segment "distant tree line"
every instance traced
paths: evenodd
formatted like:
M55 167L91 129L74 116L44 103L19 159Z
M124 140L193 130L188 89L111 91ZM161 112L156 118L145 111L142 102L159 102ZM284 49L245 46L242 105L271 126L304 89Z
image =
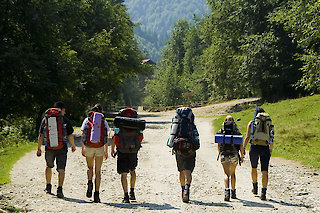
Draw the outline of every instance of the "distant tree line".
M38 1L34 0L3 0L0 4L0 93L0 128L10 124L4 121L13 121L18 117L31 118L39 122L46 108L51 107L55 101L60 100L66 102L68 115L75 120L84 115L87 108L98 102L103 104L121 102L125 104L126 91L122 87L127 78L133 78L139 74L147 72L146 68L141 66L142 54L134 37L133 23L130 19L122 0L97 0L93 1L67 0Z
M187 103L182 93L190 93L194 95L190 98L192 102L204 102L219 99L228 99L252 96L260 96L267 101L275 101L309 93L320 93L320 87L320 28L318 28L320 3L316 1L291 0L287 1L281 0L206 0L212 12L203 18L198 18L191 22L180 20L175 23L166 47L162 52L163 57L158 64L153 77L146 86L146 96L144 103L151 106L158 105L175 105Z

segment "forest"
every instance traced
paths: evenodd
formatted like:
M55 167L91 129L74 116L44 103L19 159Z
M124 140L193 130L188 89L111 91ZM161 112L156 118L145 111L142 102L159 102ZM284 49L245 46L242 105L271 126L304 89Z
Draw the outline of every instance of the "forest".
M154 1L153 6L159 5L158 11L141 1L105 0L86 1L78 0L52 0L48 1L26 0L8 0L0 2L0 99L0 143L16 138L35 139L36 130L45 110L58 100L66 102L68 116L76 126L85 115L88 108L98 102L103 104L107 112L113 104L131 106L141 104L148 107L155 106L173 106L255 96L270 102L313 94L320 92L320 30L318 26L320 6L320 1L287 0L208 0L200 6L201 1L192 1L189 5L183 1ZM161 57L156 66L141 63L149 54L139 48L139 42L134 33L146 35L146 31L152 34L148 40L156 43L154 37L156 31L158 37L156 49L165 41L165 34L170 36L161 51ZM192 18L179 19L182 13L198 14L194 7L202 8L200 14L208 8L208 13L202 17L196 15ZM149 17L145 24L142 20L131 20L134 15L130 10L137 10ZM140 21L147 28L138 30L134 29ZM179 8L179 13L170 13L173 7ZM174 24L169 34L167 29L172 20ZM157 12L163 16L153 16Z
M319 53L320 37L319 20L320 2L316 1L291 0L287 1L279 0L207 0L211 12L203 18L195 18L193 22L185 20L180 20L175 23L171 32L171 36L162 52L162 57L154 71L154 76L147 82L144 105L153 106L182 105L188 103L203 103L212 101L257 96L267 101L272 102L284 99L297 97L320 92L320 60ZM183 94L190 94L187 99Z

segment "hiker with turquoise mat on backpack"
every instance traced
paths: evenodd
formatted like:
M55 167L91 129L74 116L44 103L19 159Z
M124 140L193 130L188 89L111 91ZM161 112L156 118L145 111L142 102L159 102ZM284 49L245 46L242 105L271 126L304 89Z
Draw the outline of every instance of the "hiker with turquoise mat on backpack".
M170 136L167 142L167 146L173 149L173 153L175 154L179 175L180 184L182 189L182 201L188 204L190 193L190 188L192 180L192 173L194 169L195 165L196 157L196 150L200 148L199 135L195 124L194 123L194 115L190 107L181 107L176 110L176 114L172 120L171 131Z
M266 200L266 194L268 182L268 171L270 158L272 154L274 133L274 126L272 125L272 121L268 113L265 112L263 108L256 107L253 120L248 123L247 132L244 144L244 149L243 153L245 156L245 148L250 140L250 149L249 153L252 170L251 169L251 174L253 186L253 190L252 191L254 195L258 195L258 190L257 169L259 158L260 158L262 177L262 188L260 198L262 200Z
M129 108L125 108L120 110L118 114L114 120L114 135L111 142L111 154L113 157L117 156L117 171L121 178L121 184L124 194L123 203L130 203L130 200L136 201L136 198L134 190L136 181L136 168L138 164L138 152L142 146L141 145L143 138L143 132L142 132L145 128L145 120L139 119L136 110ZM129 172L130 176L130 194L128 191L128 184L127 177ZM116 152L114 151L116 146Z
M95 181L94 203L100 203L100 199L99 192L101 181L101 169L103 161L103 158L108 159L108 143L107 145L108 137L108 133L110 129L107 122L104 118L102 106L100 104L96 104L90 111L87 118L85 118L80 129L82 130L82 138L81 142L82 148L82 156L86 157L87 167L87 177L88 179L86 196L89 198L92 197L93 185L93 176L95 175Z
M215 136L215 143L218 143L218 147L219 155L221 158L221 162L225 175L224 181L225 187L225 192L224 201L230 201L230 184L231 186L231 198L236 200L236 178L235 171L238 163L241 165L243 162L243 153L242 136L232 116L228 115L222 125L222 127L219 131ZM240 150L241 157L238 155Z

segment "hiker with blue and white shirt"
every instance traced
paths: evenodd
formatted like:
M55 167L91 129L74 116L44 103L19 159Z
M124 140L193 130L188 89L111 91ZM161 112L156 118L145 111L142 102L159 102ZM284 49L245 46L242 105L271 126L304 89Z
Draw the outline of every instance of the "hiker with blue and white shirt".
M108 159L108 143L107 145L108 137L108 133L110 129L102 113L102 107L100 104L96 104L88 114L88 117L84 119L81 127L82 133L82 154L86 159L88 169L87 174L88 181L87 186L88 186L86 194L88 198L92 197L93 185L93 176L95 172L95 182L94 203L100 203L99 190L101 182L101 169L103 161L103 158Z

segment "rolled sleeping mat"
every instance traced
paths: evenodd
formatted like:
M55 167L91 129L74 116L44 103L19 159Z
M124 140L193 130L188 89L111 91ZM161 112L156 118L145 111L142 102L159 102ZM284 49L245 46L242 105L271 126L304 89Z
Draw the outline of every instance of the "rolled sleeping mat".
M93 126L91 131L90 140L92 143L96 143L100 142L101 138L100 139L101 135L101 122L103 119L103 114L101 113L95 112L93 116Z
M117 116L114 120L114 126L120 128L127 128L132 129L143 130L145 129L146 121L141 119L136 118L122 117Z
M242 145L243 137L242 135L230 135L216 134L215 137L215 143L234 144L237 145Z

